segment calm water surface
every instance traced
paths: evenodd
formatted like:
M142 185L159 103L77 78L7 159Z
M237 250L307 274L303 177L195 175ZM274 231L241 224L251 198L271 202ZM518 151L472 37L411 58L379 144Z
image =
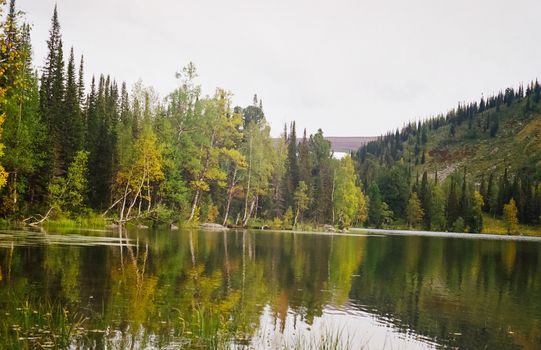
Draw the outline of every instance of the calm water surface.
M541 343L541 242L529 242L410 236L389 236L381 234L352 236L241 231L217 232L187 231L113 231L39 232L0 230L0 348L72 347L77 348L316 348L325 344L341 348L394 349L458 347L476 349L538 349Z

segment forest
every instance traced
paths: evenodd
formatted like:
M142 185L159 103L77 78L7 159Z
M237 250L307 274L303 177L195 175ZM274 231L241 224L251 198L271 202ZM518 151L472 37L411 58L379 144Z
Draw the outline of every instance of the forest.
M1 41L2 134L1 217L35 224L50 220L73 220L95 216L111 218L117 223L148 221L159 224L213 222L237 226L260 225L264 222L277 228L289 228L308 221L315 224L334 223L345 227L366 221L367 205L351 156L336 160L322 132L297 137L295 122L285 126L280 140L273 143L261 99L255 94L251 106L232 106L232 93L219 87L212 96L203 96L197 81L197 70L192 62L176 73L179 87L161 99L154 89L138 81L131 89L108 74L91 78L88 86L85 78L83 56L75 58L74 48L64 49L58 11L54 9L47 46L48 52L41 71L36 71L32 64L31 29L11 0L2 26Z
M115 223L192 224L211 222L235 227L314 228L329 224L342 228L357 226L424 229L438 231L483 232L487 219L503 222L507 233L519 232L519 225L539 225L541 213L541 161L538 136L529 139L530 158L515 165L508 159L497 167L468 166L462 161L475 158L465 152L452 168L437 157L448 151L440 146L469 142L475 147L481 142L507 142L503 135L508 124L518 122L539 127L541 87L537 81L470 103L462 103L447 114L408 124L369 143L350 156L336 159L321 129L316 134L298 136L295 123L286 124L279 140L272 139L261 97L254 95L252 104L242 107L233 105L232 92L218 87L212 95L203 95L195 65L190 62L176 74L179 86L163 98L152 88L140 81L130 87L107 74L85 78L83 55L76 57L74 48L64 48L58 11L54 8L47 46L47 53L41 70L34 69L31 41L31 28L13 1L2 6L0 89L0 218L36 225L49 220L69 220L80 223L84 218L108 219Z
M518 233L520 224L534 227L541 222L541 97L541 87L537 80L517 89L509 88L493 96L471 103L462 103L447 113L422 121L408 123L401 129L384 135L362 147L354 156L361 181L367 189L367 195L370 199L368 224L378 227L396 224L436 231L483 232L484 220L504 219L501 224L508 233Z

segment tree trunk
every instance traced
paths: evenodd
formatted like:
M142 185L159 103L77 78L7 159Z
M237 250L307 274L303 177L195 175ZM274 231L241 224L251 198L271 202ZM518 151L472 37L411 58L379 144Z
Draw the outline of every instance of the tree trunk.
M16 210L17 199L17 182L18 178L17 173L18 175L17 167L13 172L13 192L12 197L13 195L13 210ZM19 104L19 109L16 136L15 149L18 149L19 141L19 135L22 116L22 99L20 99ZM18 157L15 159L15 163L18 164Z
M245 217L243 220L243 226L246 227L249 219L252 215L255 204L256 198L255 196L251 201L249 212Z
M120 222L122 223L124 215L124 213L126 206L127 194L128 196L129 181L127 181L126 184L123 200L122 207L120 213Z
M226 207L224 214L224 219L222 225L224 226L226 225L229 213L230 207L232 200L234 186L236 185L236 181L237 167L235 167L232 180L230 184L230 186L228 190L228 195Z
M17 171L14 171L13 174L13 201L14 209L16 209L17 199L18 201L17 194L17 179L18 175Z
M188 219L189 222L193 220L197 206L199 197L200 195L200 189L197 189L195 194L194 198L190 215Z
M244 213L243 220L243 226L245 226L247 222L248 218L247 216L248 214L248 204L250 192L251 175L252 167L252 137L250 137L249 150L249 155L248 174L247 187L246 192Z
M150 179L148 179L147 182L147 190L148 200L147 213L150 213L151 207L151 192Z
M126 214L125 220L127 220L129 219L129 215L131 211L131 210L137 201L137 200L140 196L141 191L145 180L145 177L143 177L143 178L136 194L131 204L128 209L127 213Z
M230 207L232 200L232 193L229 193L228 196L227 202L224 214L224 217L222 225L225 226L227 223Z
M201 194L201 190L197 187L190 215L188 219L188 222L192 221L194 217L195 213L198 203L199 198ZM199 179L200 183L205 177L205 175L208 169L210 156L209 154L209 150L207 150L204 168L200 174ZM211 146L212 148L214 141L214 135L213 133L211 140L210 148Z
M335 220L335 213L334 204L334 200L335 184L336 170L334 170L333 175L333 179L331 196L331 200L332 216L332 224L334 224Z

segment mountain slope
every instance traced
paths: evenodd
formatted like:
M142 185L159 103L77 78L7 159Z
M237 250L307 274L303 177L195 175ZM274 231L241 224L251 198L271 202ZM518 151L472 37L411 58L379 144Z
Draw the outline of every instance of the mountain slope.
M454 137L449 136L451 125L441 128L430 135L426 147L427 156L425 166L420 166L421 169L425 168L431 172L440 171L443 175L448 174L449 170L466 167L475 177L492 172L503 173L506 167L513 172L526 172L538 178L541 174L541 114L536 111L524 111L525 101L521 101L509 107L504 107L500 111L490 110L477 116L478 123L485 123L490 116L499 118L500 128L492 138L489 132L482 132L478 125L470 129L467 124L458 127Z
M504 103L504 97L495 107L479 109L481 104L474 103L451 111L445 117L441 116L427 120L423 123L407 125L399 134L390 134L383 136L363 147L358 152L358 158L362 164L368 155L377 158L381 164L390 165L401 159L412 166L413 173L421 173L425 170L432 174L437 173L442 179L457 169L466 168L468 172L476 177L491 173L502 174L506 168L513 173L525 173L537 180L541 180L541 105L535 94L535 84L528 96L516 96L511 102ZM468 114L460 120L459 113ZM471 111L464 112L465 108Z
M356 155L359 176L370 199L369 207L373 213L368 220L373 226L394 225L456 231L481 232L483 228L483 212L493 218L500 217L505 220L507 232L516 231L515 222L531 225L541 224L541 87L536 81L525 89L521 87L517 90L509 88L495 96L468 104L462 104L448 113L421 122L408 124L400 130L386 134L360 148Z

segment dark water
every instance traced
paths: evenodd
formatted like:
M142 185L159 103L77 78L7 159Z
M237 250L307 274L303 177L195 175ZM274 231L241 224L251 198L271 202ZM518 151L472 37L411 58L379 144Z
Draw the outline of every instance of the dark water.
M218 232L178 231L125 231L121 240L118 232L83 231L63 233L35 233L0 230L0 348L78 347L83 348L319 348L343 348L396 349L452 347L478 349L539 349L541 342L541 243L432 237L370 235L348 236L240 231Z

